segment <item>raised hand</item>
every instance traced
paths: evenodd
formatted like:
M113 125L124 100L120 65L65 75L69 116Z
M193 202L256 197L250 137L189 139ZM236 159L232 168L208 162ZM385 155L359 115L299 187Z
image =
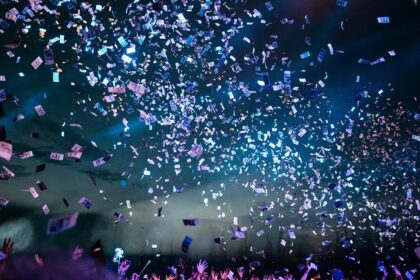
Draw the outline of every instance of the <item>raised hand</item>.
M207 269L208 265L209 264L205 261L203 261L200 259L197 265L197 271L199 274L203 274L203 272Z
M154 272L152 275L152 279L155 280L160 280L160 276L157 276Z
M6 255L9 256L14 250L13 245L14 247L14 242L9 238L5 238L3 244L1 251Z
M125 275L127 270L128 270L131 264L132 263L128 260L124 260L124 261L120 263L118 270L118 274L121 275Z
M402 277L401 273L398 268L394 265L392 265L392 267L396 276L398 277Z
M133 273L131 277L131 280L139 280L139 275L137 273Z
M183 259L181 257L179 260L178 266L183 272L185 269L185 263Z
M204 273L200 274L197 273L196 279L199 280L205 280L209 277L208 276L207 272L202 272Z
M312 268L310 263L308 260L306 263L306 270L307 272L311 271Z
M245 271L244 267L239 267L237 270L238 274L240 279L243 279L243 276Z
M80 248L79 245L77 245L72 255L72 260L75 261L79 259L83 255L84 251L84 249Z
M229 269L225 269L222 273L221 271L220 274L222 280L226 280L228 276L229 272Z
M166 280L174 280L177 278L173 275L168 275L170 276L166 276Z
M38 266L42 267L43 265L43 259L37 254L35 254L34 257L35 258L35 262L36 262Z
M0 263L0 274L2 274L4 272L6 263L9 256L14 250L13 248L14 242L9 238L5 238L3 244L3 245L0 251L4 254L3 259Z
M386 268L386 266L384 266L383 276L385 279L388 274Z
M216 271L212 270L211 271L211 280L218 280L218 273Z

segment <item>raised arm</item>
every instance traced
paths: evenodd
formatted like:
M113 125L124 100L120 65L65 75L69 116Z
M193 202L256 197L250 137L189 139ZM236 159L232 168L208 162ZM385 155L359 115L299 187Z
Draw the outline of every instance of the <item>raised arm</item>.
M4 256L3 260L0 261L0 274L2 274L4 272L8 258L10 255L14 250L13 245L14 247L14 242L9 238L5 238L3 244L3 245L0 251Z

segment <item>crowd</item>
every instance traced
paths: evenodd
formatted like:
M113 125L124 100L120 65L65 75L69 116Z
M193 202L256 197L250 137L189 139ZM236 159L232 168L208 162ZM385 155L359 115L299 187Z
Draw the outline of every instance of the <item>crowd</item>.
M356 280L363 279L355 276L345 275L340 268L332 268L323 275L319 272L317 267L310 259L306 259L306 265L302 270L301 275L293 275L287 268L280 270L274 270L269 274L261 275L251 267L248 269L243 266L236 268L228 267L219 271L214 268L209 268L209 263L204 260L200 260L194 265L188 265L183 258L179 259L178 263L155 272L151 272L147 268L149 262L145 265L141 271L128 273L131 266L131 261L127 259L119 258L118 251L113 260L118 264L117 273L113 273L110 269L106 267L104 252L101 244L97 242L90 250L90 257L84 257L84 250L77 245L68 260L62 257L52 256L48 256L44 262L44 258L37 254L32 257L22 255L18 256L16 260L9 261L11 255L14 251L14 242L10 239L4 239L3 245L0 252L0 279L11 279L15 280L32 279L46 280L51 279L60 279L64 280L71 279L94 279L137 280L141 279L154 280L160 280L162 275L166 275L163 279L170 280L180 279L199 280L209 279L212 280L240 280L245 279L256 280L260 279L264 280L323 279L342 280L347 279ZM393 265L385 266L382 262L378 262L378 268L382 275L381 279L403 279L402 275L397 266ZM407 279L415 279L410 278L406 275Z

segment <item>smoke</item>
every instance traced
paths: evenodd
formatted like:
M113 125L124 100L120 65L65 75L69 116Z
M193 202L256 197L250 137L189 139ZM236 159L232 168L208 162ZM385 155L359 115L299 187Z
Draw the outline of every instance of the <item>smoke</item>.
M15 252L23 251L28 248L31 244L33 237L33 227L31 222L27 219L23 218L19 218L19 219L6 222L0 226L0 242L3 242L4 238L11 238L15 242L14 246Z

